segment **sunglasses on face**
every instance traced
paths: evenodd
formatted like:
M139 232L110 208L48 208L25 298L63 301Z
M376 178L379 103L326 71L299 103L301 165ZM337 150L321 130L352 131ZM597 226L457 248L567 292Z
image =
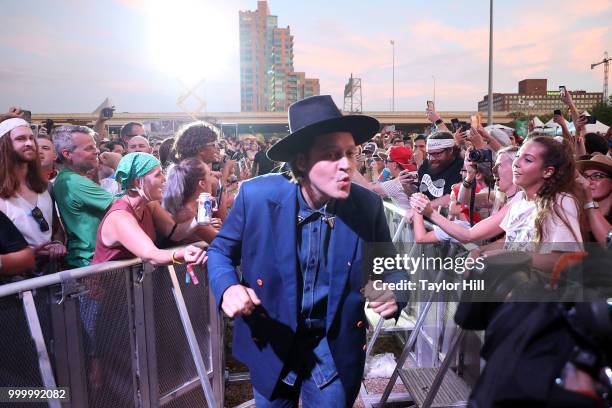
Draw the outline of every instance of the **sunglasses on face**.
M49 225L45 219L41 210L37 207L35 207L31 212L32 217L33 217L38 224L41 231L45 232L49 230Z

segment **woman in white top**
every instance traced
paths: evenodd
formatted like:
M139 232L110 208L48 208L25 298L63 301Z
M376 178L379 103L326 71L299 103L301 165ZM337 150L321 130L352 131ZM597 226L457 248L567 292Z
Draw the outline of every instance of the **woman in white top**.
M527 249L528 244L548 244L538 252L565 251L576 249L576 245L566 243L582 243L582 237L580 225L581 207L573 193L575 165L571 148L567 142L558 142L548 137L536 137L524 143L513 163L513 183L522 189L512 200L497 213L468 229L463 228L433 211L427 197L421 194L412 195L411 204L416 211L423 214L453 237L462 242L472 242L490 239L502 233L506 234L505 243L511 243L510 249Z

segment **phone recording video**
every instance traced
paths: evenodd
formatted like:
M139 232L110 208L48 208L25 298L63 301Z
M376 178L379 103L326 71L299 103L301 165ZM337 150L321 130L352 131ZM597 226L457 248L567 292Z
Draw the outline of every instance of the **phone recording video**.
M565 97L566 91L566 87L564 86L559 86L559 89L560 95L562 98Z
M435 110L434 103L433 101L427 101L427 108L431 110Z

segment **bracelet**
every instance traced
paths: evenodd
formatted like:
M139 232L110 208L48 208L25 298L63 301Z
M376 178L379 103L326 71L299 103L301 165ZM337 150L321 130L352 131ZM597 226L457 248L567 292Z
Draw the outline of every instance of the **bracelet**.
M472 187L472 182L467 180L468 179L463 179L463 182L462 180L463 187L468 188L468 189Z
M184 262L179 261L175 256L177 250L173 250L172 255L172 264L175 265L179 265L183 263Z
M437 120L433 123L437 126L438 126L444 123L444 122L441 118Z
M598 203L594 201L589 201L591 202L587 202L584 206L585 211L586 210L591 209L598 209L599 207Z

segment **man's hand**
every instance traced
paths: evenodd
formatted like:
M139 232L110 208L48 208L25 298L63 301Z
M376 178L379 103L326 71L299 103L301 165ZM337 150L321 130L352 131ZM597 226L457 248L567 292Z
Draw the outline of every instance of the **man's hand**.
M239 284L233 285L227 288L223 294L222 301L222 309L228 317L233 318L239 316L247 316L251 314L255 308L257 306L261 304L261 300L257 296L254 290Z
M413 172L409 170L405 169L400 172L398 176L398 179L403 186L406 185L412 186L417 179L419 174L415 171Z
M480 149L486 148L483 138L480 132L479 132L474 128L470 128L470 129L466 137L466 139L472 143L475 148Z
M574 104L570 92L566 90L564 94L561 97L562 102L566 104L568 107L572 107Z
M52 259L56 259L63 258L66 254L66 247L62 244L58 242L49 242L35 247L34 251L36 257L48 257Z
M428 120L432 123L434 123L441 118L439 114L437 113L435 109L426 108L426 115Z
M371 281L366 285L364 293L369 302L368 307L384 318L391 318L398 310L398 306L393 292L389 290L375 290Z
M563 116L555 114L553 117L553 121L558 124L562 127L566 127L566 122Z
M411 207L417 212L425 216L430 216L433 210L432 211L431 203L428 197L421 193L414 193L410 198Z

